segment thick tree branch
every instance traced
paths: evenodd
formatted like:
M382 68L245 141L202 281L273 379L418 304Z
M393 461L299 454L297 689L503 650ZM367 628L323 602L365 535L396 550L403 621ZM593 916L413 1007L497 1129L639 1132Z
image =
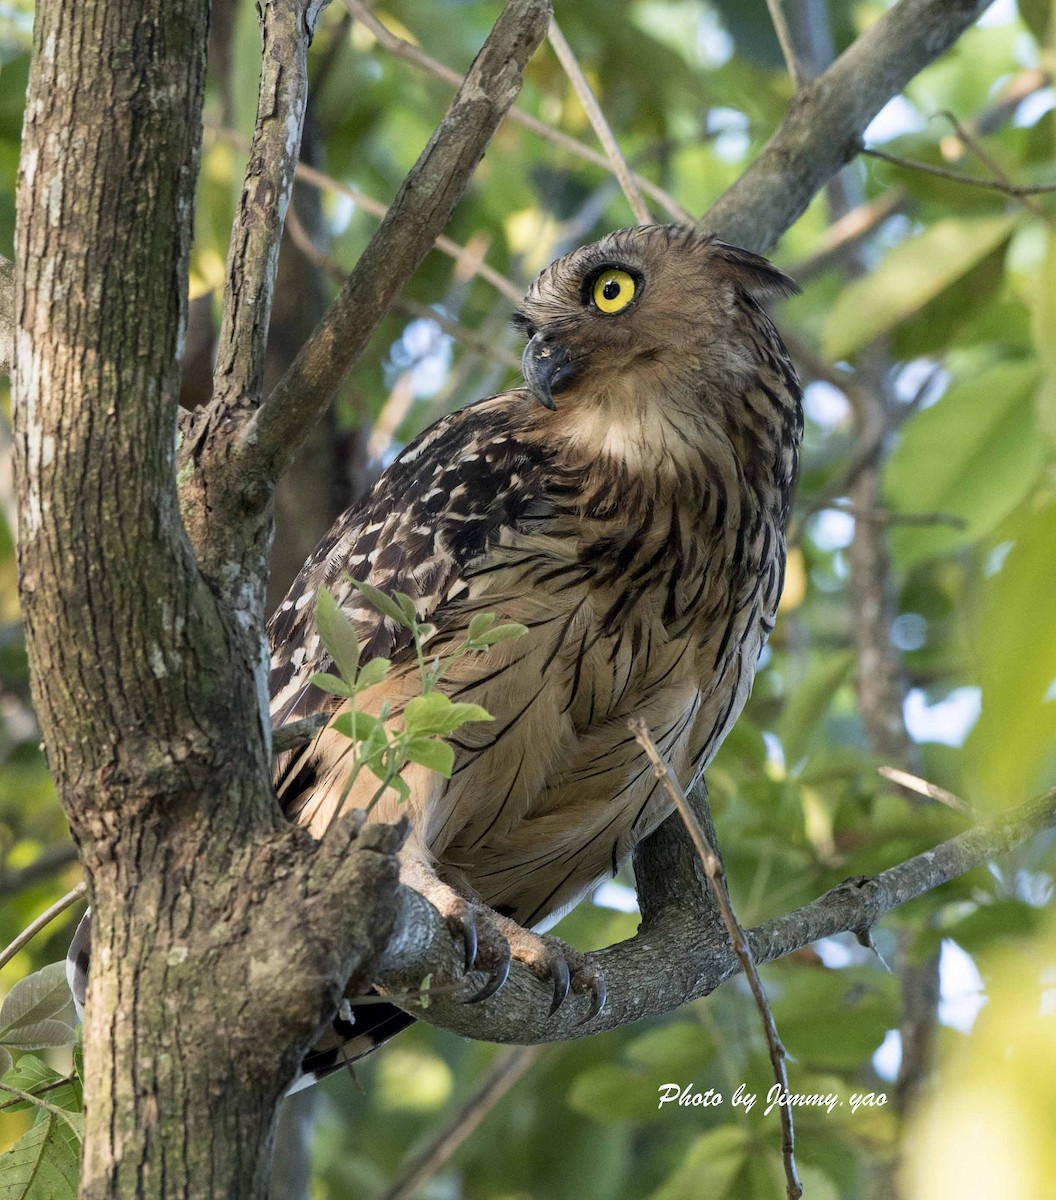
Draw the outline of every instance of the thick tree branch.
M298 162L308 89L307 53L324 0L267 0L260 10L262 61L256 125L228 253L223 309L214 376L211 419L231 408L253 407L260 402L269 324L283 225L293 188L295 167Z
M505 987L492 999L472 1006L433 991L427 1009L409 1003L404 1006L422 1019L475 1039L524 1044L574 1039L662 1013L710 993L741 969L724 928L700 919L700 910L675 900L631 939L595 954L608 982L608 1002L599 1017L583 1025L590 997L572 995L551 1019L548 1015L553 988L516 964ZM770 962L825 937L847 931L866 932L891 910L938 887L1056 825L1055 790L872 877L848 880L813 902L753 928L748 935L755 961ZM412 992L429 972L437 985L460 980L460 955L441 916L416 892L401 887L393 935L378 964L377 981L392 992ZM456 993L464 998L480 988L483 976L476 975Z
M941 55L988 6L991 0L900 0L846 50L828 70L798 90L777 132L744 174L698 222L733 243L761 252L767 250L804 211L816 192L861 150L863 133L872 119L915 75Z
M398 192L378 230L311 339L244 431L236 459L242 477L258 477L266 484L274 481L294 455L307 429L321 414L411 273L417 268L446 224L487 145L520 90L524 67L546 34L550 13L548 0L509 0L444 118Z

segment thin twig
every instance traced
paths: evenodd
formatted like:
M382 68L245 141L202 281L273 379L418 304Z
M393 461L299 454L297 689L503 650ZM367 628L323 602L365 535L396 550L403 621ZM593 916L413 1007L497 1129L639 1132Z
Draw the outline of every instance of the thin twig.
M46 910L15 938L0 954L0 969L4 966L47 925L86 894L87 886L83 881Z
M304 183L348 197L367 214L383 220L389 211L386 205L355 187L342 182L303 162L298 162L295 176ZM486 262L480 261L475 266L475 273L516 305L523 299L525 288L489 266ZM206 131L233 145L245 148L249 143L243 135L207 121L203 123ZM433 243L436 249L457 260L464 259L466 248L444 235L439 235ZM288 213L287 224L294 219Z
M347 10L372 33L383 49L456 88L461 84L461 75L390 31L360 0L343 0ZM507 115L510 121L518 124L539 138L548 141L575 156L611 173L613 169L611 161L604 155L560 130L549 125L521 109L514 106ZM692 224L693 216L664 190L643 176L631 171L632 179L637 188L661 205L676 222Z
M938 114L945 118L952 126L961 143L975 155L991 172L995 179L1002 183L1005 190L1021 199L1025 208L1048 225L1056 227L1056 220L1032 198L1035 192L1018 189L998 162L984 148L979 141L958 119L952 112L944 111ZM1049 191L1056 190L1056 184L1043 189Z
M900 768L885 765L877 768L879 774L886 779L917 794L925 796L943 804L962 815L972 817L976 815L972 806L952 792Z
M617 178L638 224L650 224L652 219L635 183L629 167L571 47L553 18L550 23L548 39L578 98L607 156L613 173Z
M39 1098L42 1094L70 1084L76 1076L71 1074L51 1081L41 1086L38 1092L32 1094ZM20 1095L14 1098L1 1104L0 1105L0 1112L7 1111L24 1100Z
M32 862L17 870L4 869L0 874L0 897L17 893L51 876L77 860L77 850L71 841L60 845L47 848Z
M544 1051L542 1046L514 1048L501 1053L491 1065L478 1086L448 1121L441 1126L421 1149L402 1163L394 1180L378 1200L410 1200L427 1184L462 1145L509 1090L539 1059Z
M767 0L767 5L771 19L785 62L790 77L794 86L798 90L802 83L802 77L789 28L781 4L781 0Z
M329 715L325 713L318 713L273 729L273 754L276 755L297 749L312 742L328 723Z
M416 318L434 320L443 331L475 353L489 357L511 370L520 371L520 357L480 336L443 312L404 295L395 300L393 306ZM291 206L287 219L286 228L294 243L306 258L340 286L349 274L335 259L318 249ZM471 257L469 270L471 274L479 274L482 261L479 257Z
M745 932L734 914L727 887L724 867L716 849L711 845L703 828L669 765L663 759L645 721L639 718L628 721L628 727L653 765L656 777L660 780L680 815L699 855L732 945L747 979L761 1017L775 1080L782 1095L788 1095L789 1088L785 1064L786 1051L780 1039L769 1003ZM800 1200L802 1188L796 1171L794 1130L790 1104L779 1104L787 1200Z
M971 175L955 170L938 166L921 160L901 156L869 147L864 147L861 152L869 157L968 186L996 191L1017 198L1023 198L1056 192L1056 184L1018 185L1002 179Z
M951 513L936 512L914 513L901 513L882 508L865 509L854 505L853 503L836 498L829 502L825 507L846 513L857 520L874 524L888 526L944 526L957 529L967 528L966 520Z
M76 1135L80 1140L81 1130L75 1119L81 1115L68 1111L50 1103L31 1093L0 1082L0 1091L8 1093L20 1100L31 1104L62 1120Z

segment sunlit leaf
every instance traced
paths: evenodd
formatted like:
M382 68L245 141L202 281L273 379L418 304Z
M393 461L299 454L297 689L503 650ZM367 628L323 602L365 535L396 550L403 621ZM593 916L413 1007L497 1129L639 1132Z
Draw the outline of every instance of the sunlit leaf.
M454 761L454 749L446 742L432 737L410 737L404 744L403 750L408 759L440 774L450 779Z
M391 665L391 660L379 657L371 660L362 666L356 683L360 689L374 686L384 679Z
M415 697L407 703L404 714L404 725L408 734L441 734L453 732L468 722L489 721L493 719L485 709L476 704L452 702L444 693L434 691L427 694Z
M875 270L845 286L826 319L823 336L824 355L835 360L850 357L879 336L910 316L951 285L1010 237L1018 218L1014 214L968 219L949 218L939 221L892 250Z
M383 730L383 723L376 717L368 713L350 711L340 714L332 723L332 727L345 736L358 741L365 741L374 737L379 726Z
M1033 398L1040 374L1033 362L1001 363L950 388L937 403L916 414L907 424L886 470L886 493L892 510L918 516L952 518L962 523L960 527L940 523L894 527L890 545L899 564L942 553L986 534L1010 513L1035 483L1044 457L1044 444L1038 436Z
M1052 599L1056 585L1056 502L1042 508L1027 505L1001 531L1015 540L1000 569L986 583L983 604L973 639L982 691L982 712L965 746L969 798L988 806L1006 807L1018 802L1052 781L1056 767L1056 622L1051 619Z
M45 1113L42 1119L28 1130L8 1153L0 1156L0 1200L76 1200L79 1180L80 1154L80 1140L68 1122L50 1113Z

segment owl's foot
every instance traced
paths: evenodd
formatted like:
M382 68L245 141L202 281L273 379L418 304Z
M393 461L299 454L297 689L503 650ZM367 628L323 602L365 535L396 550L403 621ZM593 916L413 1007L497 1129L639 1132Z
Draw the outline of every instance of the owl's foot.
M550 1014L555 1013L571 992L591 995L591 1007L583 1023L598 1015L605 1004L607 990L603 975L590 958L553 936L535 934L476 899L469 899L440 878L429 866L419 860L404 860L401 864L401 877L435 907L464 948L464 970L488 971L488 977L481 989L468 999L466 1003L479 1003L495 995L507 981L512 961L522 962L534 975L553 986Z
M508 917L495 914L499 927L509 944L513 959L522 963L539 978L553 983L554 989L549 1015L555 1014L570 992L591 996L591 1007L582 1024L592 1020L601 1012L607 998L607 987L602 973L590 957L576 950L560 939L551 935L537 934L524 928Z

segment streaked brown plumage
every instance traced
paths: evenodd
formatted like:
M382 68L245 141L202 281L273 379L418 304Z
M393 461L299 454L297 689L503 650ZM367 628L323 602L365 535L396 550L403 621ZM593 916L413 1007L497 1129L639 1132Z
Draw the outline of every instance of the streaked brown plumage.
M385 655L399 668L362 703L376 712L387 699L396 713L419 683L406 633L381 617L345 580L346 574L415 597L419 615L439 628L432 652L461 637L474 612L528 625L526 637L460 660L443 686L451 695L483 704L496 720L459 731L452 780L412 767L406 873L454 921L476 920L483 964L500 971L505 942L534 969L554 975L558 1002L571 964L573 987L599 987L588 960L514 926L545 928L621 862L669 813L669 804L626 726L631 714L644 717L682 782L688 786L711 759L749 696L758 654L773 624L784 573L784 538L802 423L798 381L779 336L754 297L793 290L791 281L763 259L683 227L646 227L619 231L552 264L530 288L518 318L528 334L526 386L467 407L432 426L396 459L365 498L341 518L304 569L271 623L273 716L277 724L339 706L307 681L330 666L312 624L318 587L328 586L358 626L364 656ZM279 763L275 785L288 814L319 833L328 824L348 775L348 741L326 730L314 744ZM374 1005L351 1027L339 1020L336 1039L352 1038L352 1057L408 1020ZM634 298L619 311L601 312L594 291L599 275L615 267ZM338 1056L333 1038L311 1066L323 1069ZM402 810L392 796L373 815L394 820ZM365 805L374 788L354 789L347 803ZM473 907L478 898L503 916Z

